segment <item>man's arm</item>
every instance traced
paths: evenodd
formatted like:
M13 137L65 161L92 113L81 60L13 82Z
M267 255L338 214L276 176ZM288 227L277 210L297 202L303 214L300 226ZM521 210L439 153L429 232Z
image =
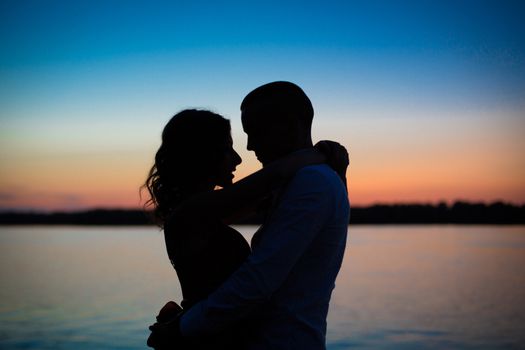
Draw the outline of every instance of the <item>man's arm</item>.
M180 320L180 329L183 336L195 336L215 333L244 318L255 308L266 301L285 281L292 268L324 226L333 210L330 204L331 185L326 179L324 174L313 167L307 167L300 170L290 183L285 192L276 210L264 228L260 242L246 261L221 287L206 299L197 304L185 313Z

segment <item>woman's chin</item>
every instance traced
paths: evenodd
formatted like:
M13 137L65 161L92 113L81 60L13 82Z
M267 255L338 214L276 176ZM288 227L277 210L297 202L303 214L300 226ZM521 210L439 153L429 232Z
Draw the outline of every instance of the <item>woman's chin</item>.
M218 180L217 186L224 188L227 187L231 186L233 183L234 175L232 172L231 174L224 176L219 182Z
M225 188L231 186L233 183L232 179L231 179L227 181L224 181L218 184L219 187Z

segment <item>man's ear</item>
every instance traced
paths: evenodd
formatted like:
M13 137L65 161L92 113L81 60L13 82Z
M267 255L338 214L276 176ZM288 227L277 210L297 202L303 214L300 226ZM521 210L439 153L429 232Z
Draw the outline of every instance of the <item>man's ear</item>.
M298 125L297 121L292 118L289 116L282 116L282 117L278 119L279 120L275 122L274 127L281 131L292 132L290 131L297 130Z

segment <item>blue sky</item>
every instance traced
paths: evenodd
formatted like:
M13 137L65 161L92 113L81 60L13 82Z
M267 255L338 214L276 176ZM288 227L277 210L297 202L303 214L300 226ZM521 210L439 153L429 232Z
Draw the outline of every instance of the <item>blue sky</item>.
M4 98L24 97L24 92L39 95L51 85L68 84L68 79L85 84L99 86L111 79L117 91L129 84L151 82L171 89L170 79L158 76L175 70L178 74L171 77L184 83L204 86L209 78L219 81L229 80L229 86L250 89L243 85L246 80L265 81L286 75L343 90L355 82L359 100L375 100L386 98L403 101L415 94L422 99L442 95L444 104L454 102L522 105L525 82L525 30L522 21L525 6L518 2L457 1L433 2L429 1L295 2L262 2L256 5L245 2L212 2L186 1L182 2L80 1L3 1L1 30L3 44L0 65L5 84L2 90Z
M434 152L443 143L450 143L450 151L480 141L475 154L486 152L487 140L502 146L497 151L509 155L522 145L519 134L525 131L525 4L519 1L281 1L250 2L212 1L0 1L0 8L0 118L3 167L18 172L27 171L32 156L63 164L67 155L102 157L102 153L133 154L145 166L158 143L160 130L169 117L182 108L199 107L212 109L231 118L235 142L242 152L245 141L240 124L238 107L244 95L257 86L273 80L291 80L302 86L313 101L317 113L314 135L320 138L338 138L356 151L353 159L365 163L376 153L375 163L386 162L384 154L396 144L402 157L416 147L428 146ZM525 163L512 154L500 167L502 171L524 173ZM14 176L4 175L0 177L0 189L25 188ZM253 156L243 151L246 167L241 169L240 176L255 170ZM51 185L35 178L28 197ZM436 198L433 185L421 192L421 200ZM368 170L355 178L377 171L365 166ZM492 194L479 199L495 199L498 195ZM518 196L524 195L523 186L519 185ZM493 165L500 159L494 154ZM144 175L137 173L136 182Z
M4 82L1 88L2 103L19 102L30 95L43 97L55 87L69 89L73 83L81 85L88 94L110 88L115 98L147 92L152 95L172 92L184 85L204 90L204 95L214 95L225 86L245 92L256 83L277 79L295 79L320 88L335 99L349 96L360 103L374 104L385 99L390 101L461 105L473 104L522 106L525 83L525 28L522 19L525 14L525 5L518 1L370 1L310 2L306 1L274 2L221 2L177 1L171 2L121 1L2 1L0 28L3 42L0 67ZM147 89L149 84L157 86L158 90L139 90L138 83Z

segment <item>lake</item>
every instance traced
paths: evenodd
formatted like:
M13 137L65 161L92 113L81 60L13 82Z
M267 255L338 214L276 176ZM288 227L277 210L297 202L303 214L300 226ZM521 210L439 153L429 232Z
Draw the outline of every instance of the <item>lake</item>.
M525 226L437 226L350 226L347 250L332 299L328 321L327 349L525 349ZM176 275L166 255L162 233L157 229L149 227L0 226L0 349L144 349L148 333L147 326L152 323L159 308L168 300L180 301L181 294ZM255 230L255 226L238 226L238 230L249 239Z

